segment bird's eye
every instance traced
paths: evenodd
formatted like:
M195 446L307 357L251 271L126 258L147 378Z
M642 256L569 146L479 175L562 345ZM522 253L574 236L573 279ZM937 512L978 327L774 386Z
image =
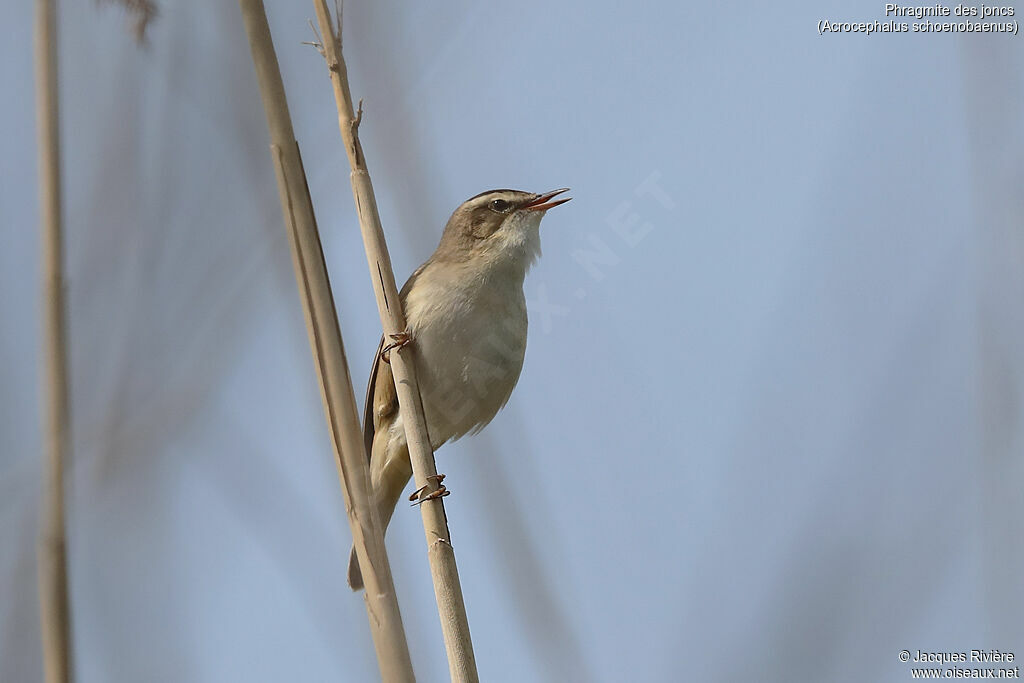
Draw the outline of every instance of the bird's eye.
M511 206L509 202L501 199L497 199L490 202L489 207L492 210L499 213L503 213L507 211Z

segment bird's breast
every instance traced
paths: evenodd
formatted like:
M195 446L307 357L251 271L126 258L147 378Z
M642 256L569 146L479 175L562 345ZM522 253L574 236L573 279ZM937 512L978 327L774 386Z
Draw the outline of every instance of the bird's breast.
M449 277L437 276L427 270L419 277L406 297L406 317L415 342L417 354L417 372L431 439L435 446L481 428L487 424L507 401L520 375L525 353L527 333L527 314L521 279Z

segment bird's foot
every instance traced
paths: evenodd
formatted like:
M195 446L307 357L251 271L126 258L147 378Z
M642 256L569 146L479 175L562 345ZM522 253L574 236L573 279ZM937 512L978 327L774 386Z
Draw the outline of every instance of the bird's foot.
M420 505L428 501L445 497L451 494L451 491L446 489L442 484L438 489L425 496L415 501L412 505L415 506Z
M390 350L395 349L400 350L411 343L413 339L412 335L407 331L396 334L388 335L393 341L383 347L380 356L384 362L390 364Z
M441 473L427 477L428 481L432 480L436 481L438 485L437 489L425 495L428 485L419 488L410 495L409 500L413 501L413 506L419 505L430 500L442 498L447 496L451 493L441 482L445 479L446 475Z

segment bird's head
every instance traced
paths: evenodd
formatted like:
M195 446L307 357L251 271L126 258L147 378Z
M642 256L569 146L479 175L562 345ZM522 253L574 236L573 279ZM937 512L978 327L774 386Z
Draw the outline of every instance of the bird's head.
M534 193L507 189L491 190L474 196L459 206L449 219L435 257L453 261L478 261L491 265L522 266L524 272L540 253L539 225L547 210L569 201L572 198L554 198L568 191L568 187L543 193Z

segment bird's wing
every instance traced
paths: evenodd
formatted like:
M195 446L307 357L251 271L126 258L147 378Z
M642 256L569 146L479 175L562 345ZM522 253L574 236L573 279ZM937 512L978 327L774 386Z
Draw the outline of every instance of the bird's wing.
M390 419L398 410L398 401L390 364L382 362L381 354L385 345L385 338L382 334L374 359L368 382L367 394L364 409L363 435L367 457L371 457L374 434L383 421ZM399 296L404 310L408 292L427 264L423 264L413 273L403 287Z
M374 435L376 430L383 421L395 413L398 408L397 396L390 365L382 362L381 355L386 341L382 334L375 356L369 379L364 410L364 441L367 458L371 457Z

